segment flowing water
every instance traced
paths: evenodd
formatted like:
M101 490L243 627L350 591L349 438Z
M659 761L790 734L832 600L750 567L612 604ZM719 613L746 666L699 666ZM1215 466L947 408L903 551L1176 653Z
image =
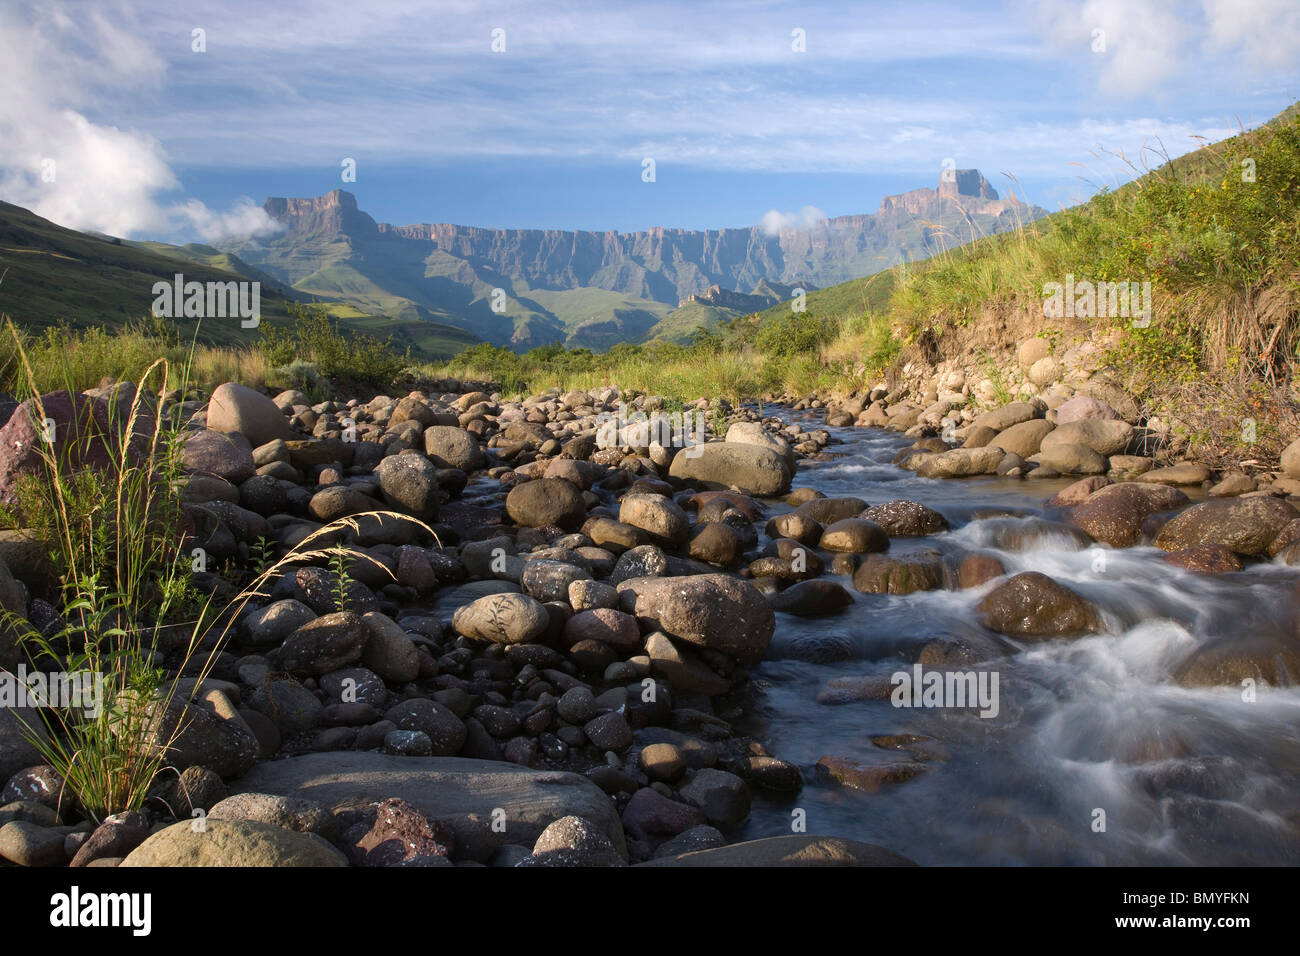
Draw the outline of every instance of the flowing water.
M1300 569L1265 563L1225 577L1197 574L1165 564L1156 548L1104 549L1041 523L1059 518L1044 502L1068 482L985 478L940 481L920 478L889 463L909 439L879 429L833 429L835 461L802 466L794 483L834 496L855 496L876 504L904 497L943 512L952 530L922 539L894 539L891 556L930 548L952 556L975 550L997 554L1009 572L1040 570L1095 603L1103 623L1097 635L1025 646L1019 654L947 667L998 674L998 714L986 719L971 709L895 707L888 698L818 703L829 680L910 672L922 646L939 638L981 647L997 639L976 622L975 606L994 584L897 596L856 594L854 606L829 617L799 618L780 613L769 657L755 670L755 705L741 727L804 770L805 788L790 800L757 798L744 838L790 833L795 819L805 819L807 833L831 834L883 845L924 864L1207 865L1300 863L1300 688L1260 689L1251 702L1242 687L1185 688L1172 679L1176 669L1202 642L1228 634L1296 632L1295 595ZM921 773L869 793L822 780L813 768L827 754L865 765L904 764ZM850 578L827 574L851 590ZM917 735L891 742L880 735ZM782 412L788 421L817 422Z

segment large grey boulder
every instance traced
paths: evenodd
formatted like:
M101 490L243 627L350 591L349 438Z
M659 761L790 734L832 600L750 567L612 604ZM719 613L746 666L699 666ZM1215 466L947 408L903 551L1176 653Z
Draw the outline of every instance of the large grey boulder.
M614 806L602 790L583 776L570 772L540 771L502 762L450 757L402 757L370 752L336 752L304 755L260 764L231 787L234 792L257 792L311 800L334 809L357 807L396 796L414 806L431 822L447 824L454 832L456 857L486 862L498 846L509 844L533 845L550 824L566 816L579 816L595 825L623 856L626 852L623 830Z
M618 586L622 611L635 615L644 630L660 630L679 640L743 658L760 658L766 652L775 628L775 615L762 594L751 583L723 574L632 578Z
M228 382L217 387L209 400L206 421L209 429L227 433L238 432L246 436L254 448L276 439L290 439L293 434L289 421L272 399L253 389L237 383Z
M712 489L735 488L746 494L764 496L783 494L789 489L793 473L785 459L774 450L760 445L735 442L714 442L696 446L676 455L669 468L669 476Z

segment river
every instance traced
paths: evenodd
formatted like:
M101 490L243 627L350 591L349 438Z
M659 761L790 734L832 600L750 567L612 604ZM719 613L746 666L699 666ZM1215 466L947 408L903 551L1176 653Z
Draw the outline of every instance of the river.
M1294 640L1299 569L1263 563L1223 577L1193 573L1165 563L1156 548L1103 549L1041 524L1060 516L1044 502L1069 482L988 478L932 481L896 467L890 459L911 440L881 429L832 428L834 460L801 465L794 484L833 496L857 496L874 505L902 497L943 512L952 530L926 538L893 540L889 555L933 548L948 557L979 549L999 556L1008 572L1039 570L1091 600L1102 614L1102 630L1093 636L1028 645L1020 653L954 666L998 675L998 714L987 718L970 709L895 707L888 698L818 703L833 679L910 672L921 648L933 640L955 639L980 648L996 638L977 623L974 607L993 585L893 596L857 594L853 606L828 617L801 618L779 613L769 656L753 671L753 706L737 727L767 743L770 752L803 768L806 786L792 799L757 798L742 838L780 835L801 820L808 831L877 843L929 865L1243 865L1300 863L1300 688L1259 689L1252 701L1242 687L1185 688L1172 679L1177 666L1204 641L1226 634L1283 629ZM866 765L903 764L916 775L866 793L822 779L814 767L828 754ZM1007 550L1008 532L1034 527L1028 548ZM781 417L812 428L820 417L782 410ZM826 575L853 590L849 576L830 574Z

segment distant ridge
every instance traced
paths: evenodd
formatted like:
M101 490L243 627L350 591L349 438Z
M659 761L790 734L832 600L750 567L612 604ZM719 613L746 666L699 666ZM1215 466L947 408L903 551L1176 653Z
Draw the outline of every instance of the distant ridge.
M554 342L600 348L615 341L640 341L660 335L681 339L693 328L772 304L762 297L788 294L797 285L809 290L872 274L902 262L922 259L982 235L1005 231L1046 213L1013 197L1001 198L978 170L947 170L936 188L921 188L883 199L876 213L836 217L768 233L758 226L693 231L661 227L631 233L534 229L492 229L446 223L381 224L359 209L354 195L339 189L315 198L268 198L263 208L283 229L274 235L228 242L221 247L297 290L340 299L362 310L452 324L492 341L521 349Z

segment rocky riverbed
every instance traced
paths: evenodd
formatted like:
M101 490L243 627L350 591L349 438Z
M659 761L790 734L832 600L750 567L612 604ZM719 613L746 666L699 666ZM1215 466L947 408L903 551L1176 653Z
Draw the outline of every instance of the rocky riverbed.
M0 715L0 857L20 865L703 865L1188 860L1196 854L1090 856L1066 841L996 833L1016 816L1015 786L1034 791L1023 745L1063 715L1087 713L1087 699L1060 684L1093 675L1069 656L1128 647L1097 666L1141 671L1143 686L1238 696L1244 681L1258 688L1261 748L1290 767L1261 780L1249 753L1229 755L1255 792L1232 792L1233 767L1194 734L1176 734L1177 706L1151 713L1151 734L1120 755L1103 748L1090 759L1133 767L1153 801L1187 797L1245 808L1253 845L1294 853L1297 751L1291 685L1300 668L1294 613L1300 520L1289 456L1274 473L1213 475L1201 464L1173 459L1163 436L1093 390L1061 388L978 413L936 394L956 380L946 371L913 388L878 389L837 401L805 396L791 410L705 401L668 413L660 399L609 388L504 401L485 383L435 382L403 395L318 403L295 391L272 397L229 383L208 396L167 396L190 423L184 446L187 549L201 548L210 565L195 580L208 593L234 593L222 570L287 552L332 522L354 519L327 537L353 554L344 581L325 557L287 571L244 608L198 686L174 650L163 659L193 704L172 703L158 723L184 728L167 757L174 768L142 808L95 825L25 741L11 712ZM946 707L943 722L875 731L865 721L887 722L892 672L916 664L941 672L979 668L1003 672L1001 721ZM1189 595L1240 595L1271 624L1234 628L1152 600L1122 606L1084 578L1161 566ZM59 620L28 537L9 531L0 542L0 602L43 628ZM937 793L980 792L951 855L901 821L910 787L933 813ZM609 421L622 405L655 417L700 413L715 439L691 449ZM1011 790L978 786L980 754L1013 750ZM1037 805L1037 828L1047 835L1099 802ZM47 414L121 400L123 388L46 398ZM1133 642L1133 628L1179 620L1188 641ZM0 448L22 448L33 426L19 408L0 433ZM0 466L0 487L33 463L11 453ZM1177 805L1185 822L1210 811L1187 798ZM17 666L20 649L5 645L0 663Z

